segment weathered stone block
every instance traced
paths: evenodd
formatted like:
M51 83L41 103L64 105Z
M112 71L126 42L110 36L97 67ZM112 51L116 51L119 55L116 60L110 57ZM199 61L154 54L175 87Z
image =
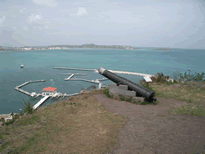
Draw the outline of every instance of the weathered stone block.
M144 100L144 98L142 97L132 97L132 101L136 102L137 104L139 101L143 102Z
M136 96L136 92L134 91L126 91L126 95L128 96L135 97Z
M128 91L119 89L117 93L122 95L126 95L126 92Z
M110 83L109 85L109 89L118 89L118 88L117 84L113 83Z
M133 98L131 97L133 96L123 95L123 96L127 99Z
M120 85L118 86L120 90L126 90L127 91L128 90L128 86L126 85Z
M115 93L119 93L119 90L114 88L112 88L108 90L110 91L109 92Z

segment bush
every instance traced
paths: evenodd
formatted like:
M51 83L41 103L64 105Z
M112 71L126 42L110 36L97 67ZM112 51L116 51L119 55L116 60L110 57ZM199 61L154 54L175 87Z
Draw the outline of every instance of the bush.
M31 114L32 114L36 111L32 108L30 101L30 98L28 102L25 102L23 99L24 103L24 105L22 102L22 104L24 107L24 113Z
M162 83L168 80L166 79L169 79L169 76L164 76L164 74L162 73L157 73L157 75L156 76L152 76L150 77L153 83L154 82Z
M107 97L112 98L113 98L113 95L109 95L109 88L107 86L104 90L103 88L103 92Z
M196 82L200 82L205 81L205 80L203 80L205 74L203 71L200 75L200 73L196 73L196 71L194 76L194 74L190 74L191 72L189 69L187 74L187 72L184 73L184 76L181 72L179 75L180 75L180 79L183 81L188 82L192 81Z
M0 122L5 122L5 119L2 117L0 120Z

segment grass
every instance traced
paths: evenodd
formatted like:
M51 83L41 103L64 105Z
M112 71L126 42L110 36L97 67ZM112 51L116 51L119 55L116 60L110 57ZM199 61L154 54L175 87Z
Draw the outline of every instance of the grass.
M170 113L177 114L186 114L194 116L205 116L205 108L201 106L205 103L205 94L205 90L202 88L198 88L198 85L203 84L205 84L204 76L204 72L203 71L200 75L199 73L195 73L195 75L190 73L192 71L188 70L188 74L186 71L184 74L177 72L173 73L174 78L174 82L167 82L164 77L163 73L158 73L158 77L157 75L154 80L155 82L150 84L149 88L156 93L155 97L156 96L168 98L173 98L184 101L190 103L185 105L177 107L170 111ZM145 86L145 84L142 80L142 85ZM204 101L200 101L203 100L204 100ZM195 105L198 104L197 106Z
M0 141L4 143L0 145L0 153L9 150L11 154L22 153L61 153L69 148L69 153L105 153L109 151L109 149L115 147L118 140L117 135L119 134L119 130L125 123L126 116L121 116L117 113L113 113L106 111L104 107L98 102L95 99L91 94L95 93L99 94L103 94L112 99L114 95L109 95L109 89L105 88L104 90L94 91L71 98L63 101L42 107L37 110L33 110L29 101L24 103L24 111L14 116L13 120L6 122L2 118L1 120L6 125L0 129ZM198 84L205 84L205 81L201 79L203 74L196 74L197 77L189 74L181 75L181 80L176 80L173 82L166 82L165 78L162 73L158 73L158 75L155 79L156 82L150 83L148 87L147 83L141 82L142 86L150 90L155 92L155 96L170 98L173 98L184 101L189 102L189 104L177 107L169 111L174 114L188 114L194 116L205 116L205 109L201 100L205 100L205 90L197 87ZM134 103L131 98L126 98L120 95L120 100ZM150 102L142 101L135 105L145 105L150 104ZM159 101L155 101L151 104L157 105ZM12 125L14 123L20 126L17 127ZM175 118L169 117L170 120ZM24 116L25 112L28 116ZM193 78L193 83L187 81L192 81ZM94 89L97 87L91 87ZM181 81L186 81L185 83ZM86 89L90 90L91 88Z
M120 116L106 111L104 107L91 96L92 91L91 93L79 95L70 100L66 100L39 108L38 110L33 112L25 117L19 114L17 119L15 119L15 123L19 125L19 128L9 124L1 128L0 139L3 143L0 147L0 152L10 150L11 154L18 153L61 153L69 148L69 153L104 153L111 148L115 146L118 141L117 136L120 128L124 125L124 120L128 117L124 116ZM101 91L92 92L95 93L103 93L102 89Z

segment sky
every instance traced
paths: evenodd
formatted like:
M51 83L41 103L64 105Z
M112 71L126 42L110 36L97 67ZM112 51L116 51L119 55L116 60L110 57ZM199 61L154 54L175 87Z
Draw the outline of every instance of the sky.
M127 1L107 0L0 0L0 45L5 46L29 46L66 45L79 45L92 43L98 45L125 45L141 47L157 47L182 48L205 49L205 0L125 0Z

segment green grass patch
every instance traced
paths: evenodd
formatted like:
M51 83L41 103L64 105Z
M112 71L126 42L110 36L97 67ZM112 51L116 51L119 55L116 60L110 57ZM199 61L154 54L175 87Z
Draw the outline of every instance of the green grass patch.
M40 116L34 115L30 116L32 117L26 117L22 119L21 118L18 122L18 124L24 125L28 125L33 124L40 120Z
M205 116L205 108L200 105L194 107L194 106L190 104L185 104L187 105L183 105L179 107L175 107L172 111L169 111L174 114L187 114L193 116L197 116L202 117L200 116Z
M109 95L109 88L105 88L104 90L103 88L103 93L109 98L113 98L113 95Z

